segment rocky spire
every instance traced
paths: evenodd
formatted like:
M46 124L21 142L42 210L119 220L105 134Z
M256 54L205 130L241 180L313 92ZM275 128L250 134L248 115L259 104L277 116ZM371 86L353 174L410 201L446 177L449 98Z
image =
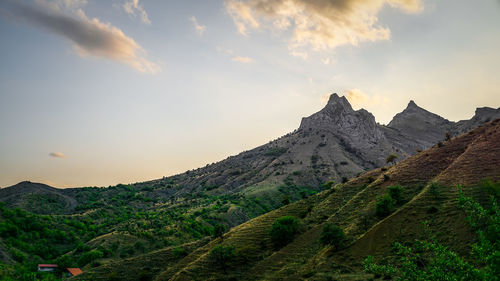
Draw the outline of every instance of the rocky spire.
M347 109L352 111L352 108L345 96L340 97L337 93L332 93L329 98L327 105L326 104L325 109L328 108L335 107L333 108L343 109Z

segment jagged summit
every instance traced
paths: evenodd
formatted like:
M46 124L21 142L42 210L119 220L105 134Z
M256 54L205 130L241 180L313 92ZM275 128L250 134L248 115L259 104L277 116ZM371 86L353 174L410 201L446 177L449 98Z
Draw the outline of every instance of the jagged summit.
M407 110L409 108L421 108L412 100L410 100L407 106Z
M355 111L345 96L340 96L335 93L330 95L328 102L324 108L318 112L311 115L311 116L303 118L299 129L304 129L308 130L312 129L329 130L337 130L350 131L353 129L363 127L358 125L360 123L371 124L375 124L375 120L373 116L364 110Z
M332 93L329 98L327 105L327 106L332 105L340 104L340 105L348 107L351 107L350 103L348 101L345 96L340 96L336 93Z

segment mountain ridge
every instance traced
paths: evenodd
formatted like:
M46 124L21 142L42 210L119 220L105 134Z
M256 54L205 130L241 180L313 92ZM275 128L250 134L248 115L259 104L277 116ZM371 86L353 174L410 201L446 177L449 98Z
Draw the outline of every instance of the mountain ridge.
M462 256L470 252L474 237L466 221L466 215L458 206L458 183L467 195L483 201L489 194L478 186L481 180L487 178L496 181L500 180L500 118L480 126L470 132L443 142L391 166L370 171L343 184L339 184L318 194L272 211L233 228L221 238L216 238L173 263L168 262L163 271L156 271L153 280L216 280L220 278L230 280L332 280L372 280L378 276L363 273L362 260L370 254L376 258L389 257L393 254L392 246L393 242L409 243L422 238L429 230L436 234L432 237ZM300 219L302 229L291 242L281 248L273 247L269 232L274 222L282 216L293 216ZM76 280L99 276L104 272L114 272L124 280L133 280L126 273L143 264L146 260L151 261L147 256L139 256L125 262L112 263L88 272ZM375 214L376 201L395 185L402 186L401 202L388 215L380 217ZM319 243L324 224L333 224L342 228L347 237L346 246L339 248ZM214 260L211 254L215 248L229 245L236 249L237 256L222 269ZM161 269L161 261L155 261L152 267ZM426 220L428 229L420 225ZM133 268L123 269L124 263Z

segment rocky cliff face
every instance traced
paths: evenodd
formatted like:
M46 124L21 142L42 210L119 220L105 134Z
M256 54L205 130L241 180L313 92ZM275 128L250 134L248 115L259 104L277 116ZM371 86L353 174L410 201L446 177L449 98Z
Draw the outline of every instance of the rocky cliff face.
M345 97L340 97L336 94L332 94L326 106L320 111L308 117L302 119L299 130L321 130L330 132L338 136L349 140L354 145L363 145L366 143L376 143L385 137L382 131L378 127L372 114L363 109L354 111Z

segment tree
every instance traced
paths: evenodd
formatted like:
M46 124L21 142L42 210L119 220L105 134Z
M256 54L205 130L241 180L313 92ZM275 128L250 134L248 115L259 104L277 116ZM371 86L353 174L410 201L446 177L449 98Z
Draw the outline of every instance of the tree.
M221 224L218 223L214 225L214 230L213 237L216 238L221 238L219 239L223 240L223 236L226 230L225 226Z
M344 231L339 227L333 224L329 223L328 223L323 226L322 232L320 236L320 242L325 245L331 245L338 249L343 243L346 237Z
M400 185L396 185L394 186L390 186L388 189L388 193L395 202L397 204L401 203L402 201L402 193L403 189Z
M396 154L391 154L386 157L386 162L387 164L392 163L393 165L398 157Z
M392 197L388 194L378 198L376 205L375 214L380 217L384 217L388 215L392 212L394 203Z
M299 230L299 220L292 216L284 216L277 219L272 226L270 234L271 234L271 239L273 243L276 247L281 247L287 244L292 241L295 237Z
M224 273L226 273L227 267L229 263L232 259L236 257L235 247L232 245L226 245L228 246L220 245L216 245L210 252L209 256L213 262L214 262L224 270Z
M290 197L288 195L284 195L281 201L282 205L286 205L290 204Z

